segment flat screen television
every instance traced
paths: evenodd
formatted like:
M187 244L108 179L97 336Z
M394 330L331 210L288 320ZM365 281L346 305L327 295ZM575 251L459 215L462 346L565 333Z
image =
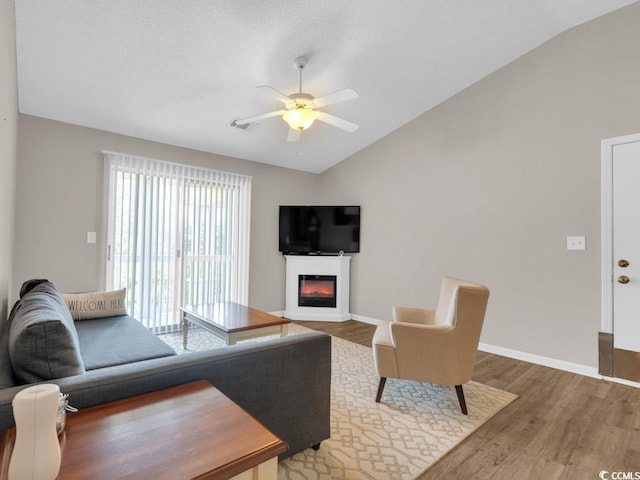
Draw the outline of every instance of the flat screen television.
M360 206L280 206L279 215L279 251L286 254L317 255L322 254L355 253L360 251Z

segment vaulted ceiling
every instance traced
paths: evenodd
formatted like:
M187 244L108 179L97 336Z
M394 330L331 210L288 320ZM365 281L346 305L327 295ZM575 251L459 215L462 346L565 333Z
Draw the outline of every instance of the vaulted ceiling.
M121 0L99 1L75 0L16 0L19 112L203 151L312 172L322 172L496 70L567 29L631 3L636 0L404 0L400 2L385 0ZM303 72L303 90L317 97L350 86L360 98L325 107L326 112L360 125L353 134L318 121L295 142L287 142L288 126L278 117L262 120L243 130L229 126L235 120L283 108L282 103L259 85L270 85L288 95L298 90L298 75L292 61L303 54L309 61Z

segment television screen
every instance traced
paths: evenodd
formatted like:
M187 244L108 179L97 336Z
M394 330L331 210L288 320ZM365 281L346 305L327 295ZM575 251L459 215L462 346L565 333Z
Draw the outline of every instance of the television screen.
M351 253L360 252L360 206L280 206L279 219L279 252L291 254L336 254L340 252Z

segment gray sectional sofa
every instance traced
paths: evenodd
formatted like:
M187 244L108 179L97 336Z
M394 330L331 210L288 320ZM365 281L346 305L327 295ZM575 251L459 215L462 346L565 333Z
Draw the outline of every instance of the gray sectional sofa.
M288 444L289 450L281 455L282 459L310 447L316 447L329 436L331 356L330 336L318 332L283 337L200 352L179 355L133 318L123 315L79 321L74 321L64 300L53 284L44 279L25 282L9 318L0 329L0 431L14 425L11 402L17 392L36 381L59 384L61 392L69 394L69 404L80 409L201 379L207 380Z

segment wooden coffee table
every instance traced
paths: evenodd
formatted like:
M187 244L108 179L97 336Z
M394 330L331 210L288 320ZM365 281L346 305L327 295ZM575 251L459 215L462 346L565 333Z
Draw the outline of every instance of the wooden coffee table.
M290 321L286 319L272 315L266 312L232 302L223 302L210 305L191 307L181 307L183 336L183 348L187 349L189 321L198 325L223 339L227 345L232 345L241 340L275 334L282 336L287 334L287 328Z
M206 381L198 381L93 407L67 415L65 431L59 436L62 461L58 479L63 480L90 479L94 480L133 479L190 479L277 480L277 456L287 450L287 445L265 428L261 424ZM9 463L15 440L15 427L3 432L0 446L1 464L0 479L7 479Z

